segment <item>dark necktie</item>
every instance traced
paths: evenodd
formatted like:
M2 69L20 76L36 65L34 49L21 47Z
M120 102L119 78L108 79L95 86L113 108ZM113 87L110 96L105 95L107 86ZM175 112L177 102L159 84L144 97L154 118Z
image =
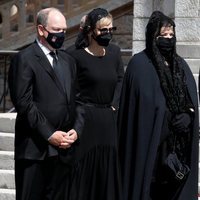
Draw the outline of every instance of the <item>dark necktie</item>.
M53 58L53 62L52 66L54 70L57 68L57 64L58 62L57 57L55 52L51 52L49 53L52 57Z
M65 90L64 84L65 82L64 76L62 68L62 66L59 61L55 53L56 52L50 52L50 54L53 58L53 65L52 65L56 75L60 82L64 90Z

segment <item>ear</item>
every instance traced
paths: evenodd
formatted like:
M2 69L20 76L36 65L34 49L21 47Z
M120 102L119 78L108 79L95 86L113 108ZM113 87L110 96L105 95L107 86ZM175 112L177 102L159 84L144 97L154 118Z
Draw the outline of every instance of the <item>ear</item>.
M44 36L44 29L42 25L38 25L37 28L38 33L40 36Z
M84 33L88 33L90 31L91 27L89 25L85 25L82 30Z

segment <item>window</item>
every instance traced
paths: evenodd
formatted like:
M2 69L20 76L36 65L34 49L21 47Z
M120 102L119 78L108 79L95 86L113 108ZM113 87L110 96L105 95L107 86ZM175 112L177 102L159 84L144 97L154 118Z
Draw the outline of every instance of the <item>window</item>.
M35 18L35 5L33 1L34 0L27 0L27 3L25 4L26 10L26 20L27 26L32 26L34 24Z

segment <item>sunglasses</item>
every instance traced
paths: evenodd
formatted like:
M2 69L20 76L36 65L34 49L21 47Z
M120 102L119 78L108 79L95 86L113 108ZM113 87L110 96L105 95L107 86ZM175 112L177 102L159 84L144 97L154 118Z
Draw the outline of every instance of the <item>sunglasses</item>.
M109 28L106 28L98 29L101 33L102 34L112 33L117 30L117 27L113 27Z

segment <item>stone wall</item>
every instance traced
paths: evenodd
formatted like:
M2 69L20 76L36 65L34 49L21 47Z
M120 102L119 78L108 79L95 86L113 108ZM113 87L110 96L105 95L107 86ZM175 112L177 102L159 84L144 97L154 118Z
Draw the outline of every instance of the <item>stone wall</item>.
M175 9L175 18L177 34L178 42L178 46L177 50L180 55L184 57L191 67L197 82L198 77L198 73L200 65L200 1L198 0L176 0Z

